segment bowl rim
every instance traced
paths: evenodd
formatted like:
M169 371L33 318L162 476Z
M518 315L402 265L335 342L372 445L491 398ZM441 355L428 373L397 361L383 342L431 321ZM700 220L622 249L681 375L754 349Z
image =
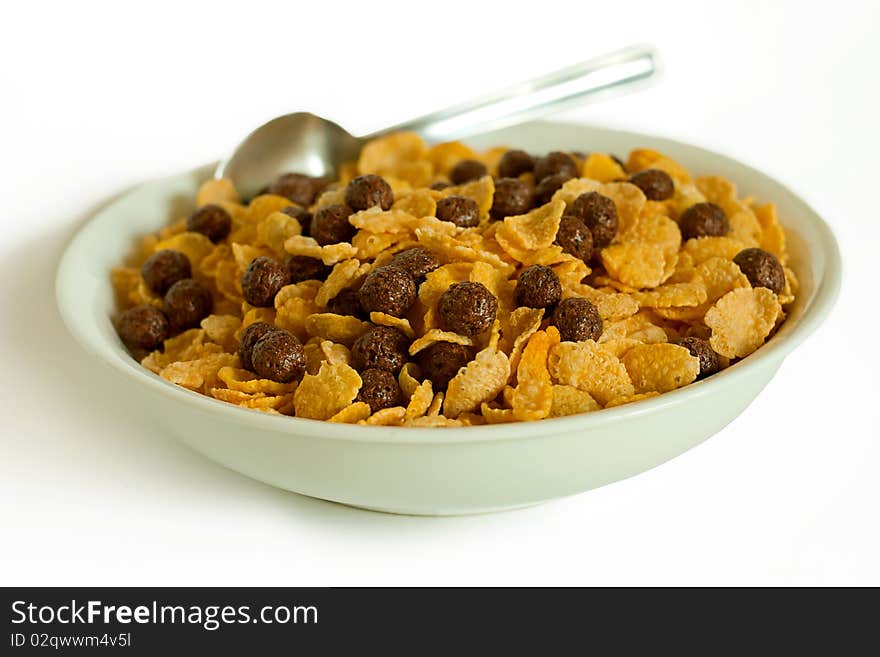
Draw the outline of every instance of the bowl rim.
M270 414L233 405L168 382L144 367L130 356L120 342L111 344L82 332L77 316L82 306L75 298L75 288L67 283L78 259L86 256L88 238L102 218L120 202L144 187L210 169L214 165L202 165L168 176L142 182L93 215L80 227L66 248L57 269L55 285L56 299L63 322L76 341L101 362L170 399L213 414L220 413L225 421L280 433L358 442L453 444L534 438L580 430L585 431L670 408L713 393L723 385L735 386L763 364L776 360L775 367L822 323L833 307L841 286L842 268L839 247L830 227L803 199L778 180L734 158L686 142L648 134L561 121L543 121L530 124L569 125L573 128L601 131L612 137L685 147L743 168L774 183L798 205L802 219L821 236L825 266L820 279L816 280L811 302L800 317L783 325L773 338L751 355L712 377L651 398L609 409L537 421L462 427L409 427L339 424L318 420ZM819 255L810 250L811 261Z

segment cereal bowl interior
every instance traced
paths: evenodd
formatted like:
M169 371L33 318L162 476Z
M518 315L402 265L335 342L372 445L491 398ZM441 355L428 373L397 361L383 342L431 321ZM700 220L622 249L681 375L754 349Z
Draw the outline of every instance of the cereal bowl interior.
M111 320L116 308L109 274L139 238L192 209L198 186L210 176L211 166L142 185L113 203L84 226L69 246L58 271L57 294L61 314L72 335L97 358L117 369L163 429L211 459L258 480L306 495L382 511L419 514L461 514L513 508L584 491L642 472L680 454L714 434L745 409L778 369L785 356L828 316L840 283L840 257L831 230L806 204L779 183L753 169L721 155L678 142L638 134L570 124L538 122L485 134L467 142L478 150L501 144L538 153L577 147L597 152L625 153L634 148L655 148L698 174L716 174L734 181L742 192L776 204L788 238L789 263L801 285L779 331L756 352L714 376L649 399L603 410L532 422L445 428L362 426L267 414L239 407L176 386L141 366L122 345Z

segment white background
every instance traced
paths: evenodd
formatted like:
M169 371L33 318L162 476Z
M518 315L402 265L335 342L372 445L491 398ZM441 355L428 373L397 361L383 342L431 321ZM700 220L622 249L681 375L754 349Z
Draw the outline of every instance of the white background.
M425 584L880 584L879 486L877 434L880 145L877 85L880 50L877 3L675 2L446 2L437 3L270 3L18 3L6 9L0 41L0 183L3 193L0 239L0 408L0 584L230 584L279 585ZM777 377L743 415L709 442L648 473L586 494L517 512L448 519L397 517L364 512L271 489L206 461L152 428L146 409L115 392L115 374L92 363L64 332L54 305L53 276L62 247L90 213L133 184L218 158L251 128L278 113L304 108L334 118L355 131L368 131L639 40L656 43L665 61L665 75L651 89L569 113L564 118L657 133L717 149L775 175L814 205L837 231L847 271L840 301L830 320L784 364Z

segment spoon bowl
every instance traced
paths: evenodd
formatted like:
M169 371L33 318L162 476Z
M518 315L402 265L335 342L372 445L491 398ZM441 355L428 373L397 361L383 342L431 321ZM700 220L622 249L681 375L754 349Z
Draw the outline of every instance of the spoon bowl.
M307 112L298 112L274 118L253 131L215 171L215 178L229 178L246 199L259 193L281 174L291 172L336 178L342 164L355 160L364 144L371 139L397 131L415 131L430 142L457 139L543 117L605 94L631 88L655 74L656 54L651 46L633 46L550 73L478 99L426 115L363 137L353 136L336 123Z
M275 118L254 130L236 150L235 156L224 162L218 168L216 176L228 178L234 181L238 190L246 198L256 195L281 173L294 171L314 176L325 176L336 177L340 164L356 159L364 143L364 139L355 137L334 122L307 112L298 112Z

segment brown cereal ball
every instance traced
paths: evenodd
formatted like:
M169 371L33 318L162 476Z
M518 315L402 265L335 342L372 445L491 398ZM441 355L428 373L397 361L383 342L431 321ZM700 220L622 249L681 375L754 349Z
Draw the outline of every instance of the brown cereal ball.
M195 210L187 219L187 230L193 232L201 233L208 237L212 242L217 243L223 239L229 234L232 224L232 220L229 214L225 209L218 205L213 204L209 204Z
M285 266L288 278L291 283L299 283L306 280L315 280L324 281L332 270L332 267L326 265L319 259L306 256L296 255L287 257L285 261Z
M575 342L589 340L598 340L603 330L603 322L595 305L587 299L581 298L568 298L560 302L555 309L551 319L551 324L557 327L562 341L570 341Z
M253 370L260 377L282 383L299 380L303 377L306 367L306 356L303 346L297 337L283 329L277 329L266 333L253 345L251 355Z
M402 392L396 377L391 372L381 369L367 369L360 373L362 384L357 396L356 401L368 403L372 413L387 408L402 405Z
M534 164L534 171L535 179L540 182L550 176L561 174L566 174L568 179L577 177L578 173L577 165L569 154L559 151L554 151L543 157L537 159Z
M577 197L568 212L580 218L589 229L592 235L594 248L599 249L608 246L616 235L619 224L618 212L613 200L596 192L588 192Z
M357 291L350 288L342 290L333 298L328 302L326 311L337 315L352 316L362 319L368 319L368 315L364 311L360 303Z
M164 310L174 332L198 326L201 320L209 315L213 306L213 299L210 291L202 284L191 278L187 278L176 282L169 288L164 297L165 305Z
M672 178L664 171L656 169L647 169L631 175L628 181L640 188L648 200L657 201L662 201L673 197L675 190L674 184Z
M536 205L543 205L550 202L553 196L563 185L566 182L574 177L566 172L562 172L557 174L551 175L546 177L539 182L535 190L535 197Z
M416 300L417 293L414 279L404 270L396 267L384 266L374 270L368 275L360 289L358 295L361 305L367 313L376 312L382 312L397 317L403 317Z
M734 261L746 276L753 287L764 287L777 294L781 293L785 285L785 275L782 266L774 255L760 248L748 248L735 255Z
M679 223L683 239L687 239L711 236L725 236L729 230L729 222L724 210L714 203L702 202L691 206L682 213Z
M423 247L412 247L396 254L392 259L389 265L405 271L410 275L417 284L423 281L426 275L440 266L440 262L432 252Z
M395 374L398 373L407 360L408 354L409 341L405 335L395 328L382 326L375 326L357 339L353 345L351 355L353 367L359 371L371 369L382 369Z
M438 308L439 317L447 329L466 336L473 336L491 327L495 320L498 308L498 302L496 298L483 284L476 282L460 282L452 285L444 292L439 301Z
M301 235L306 236L310 236L310 225L312 217L312 214L302 207L295 205L291 205L282 209L281 212L298 220L301 227Z
M493 219L498 220L510 216L525 214L532 208L532 193L528 185L516 178L501 178L496 181L493 202L490 212Z
M131 349L138 349L152 350L161 346L163 341L170 336L170 329L169 322L166 316L160 309L148 304L144 304L129 309L122 313L118 322L117 331L124 344Z
M283 264L268 256L259 256L252 261L244 273L241 281L244 298L250 304L257 307L269 307L273 305L275 297L279 290L289 283L288 269Z
M436 217L442 221L447 221L455 224L461 227L471 227L479 225L479 209L477 203L471 199L463 196L454 195L441 199L437 202Z
M440 180L432 183L429 188L432 190L439 191L451 186L450 182Z
M141 268L141 274L146 285L157 294L162 295L177 281L186 278L191 278L191 265L187 256L179 251L168 249L162 249L151 255L143 264Z
M348 184L345 191L345 203L354 211L361 211L378 205L383 210L389 210L393 204L394 198L392 189L385 179L375 174L366 174L352 179Z
M313 215L310 228L311 237L317 241L320 246L350 241L357 231L349 222L350 210L346 205L335 204L320 209Z
M498 175L502 178L516 178L524 173L533 171L535 165L534 158L526 152L522 150L508 150L501 158L498 165Z
M249 370L253 370L252 351L254 346L263 336L272 331L278 330L274 325L264 322L254 322L246 327L241 336L239 344L238 354L243 368Z
M518 306L525 306L533 308L547 308L551 307L560 301L562 292L561 284L555 272L549 267L542 265L532 265L525 269L520 275L514 291L515 300Z
M593 254L593 238L590 230L579 217L571 214L566 214L562 216L555 240L555 244L561 246L564 252L582 260L587 263Z
M432 382L433 391L437 392L446 389L450 380L457 374L460 369L468 364L473 358L472 350L466 346L447 342L436 342L418 353L418 362L426 378Z
M720 369L720 363L718 355L711 347L709 342L704 339L696 337L683 337L671 341L671 343L686 348L695 357L699 359L699 370L698 379L702 379L717 373Z
M458 185L475 180L487 175L487 168L483 163L476 160L462 160L456 164L450 173L450 178L453 184Z
M314 201L317 195L321 192L328 182L325 178L317 178L299 173L288 173L281 176L267 188L269 193L284 197L304 207L310 206Z

